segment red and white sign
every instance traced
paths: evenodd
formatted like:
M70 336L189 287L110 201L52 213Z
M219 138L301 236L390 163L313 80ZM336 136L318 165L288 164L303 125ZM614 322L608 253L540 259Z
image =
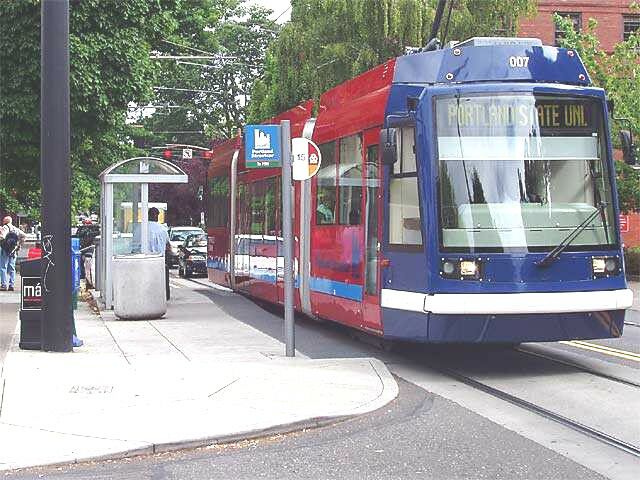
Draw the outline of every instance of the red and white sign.
M630 230L630 219L629 215L621 214L619 215L620 231L622 233L628 233Z
M292 139L292 145L291 149L292 155L292 172L293 180L306 180L311 178L319 171L321 163L321 154L317 145L313 142L305 138L298 137Z

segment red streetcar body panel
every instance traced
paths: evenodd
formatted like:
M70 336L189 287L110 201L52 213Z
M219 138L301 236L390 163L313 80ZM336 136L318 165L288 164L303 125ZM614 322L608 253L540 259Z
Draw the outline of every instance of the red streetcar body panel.
M315 211L316 207L317 176L310 181L311 204L309 237L306 241L310 242L310 299L311 313L320 317L382 334L378 302L368 307L378 309L372 316L378 320L363 321L363 310L365 230L363 217L358 225L316 225ZM382 126L394 72L395 58L324 93L321 99L312 139L318 145L336 141L336 160L339 161L339 140L359 133L363 141L363 157L358 161L365 162L366 146L371 142L364 137L374 137ZM283 303L282 256L278 262L276 245L264 245L268 238L281 237L281 212L278 213L278 232L267 232L263 235L250 234L248 226L243 227L240 210L252 212L247 199L238 198L236 236L251 236L249 254L236 254L237 289L250 295L271 302ZM291 120L291 138L301 137L305 124L312 116L314 103L307 101L265 122L265 124L279 124L281 120ZM242 145L238 165L238 186L250 189L253 185L275 176L281 184L280 169L245 169L244 149ZM233 139L213 149L210 176L229 175L232 157L238 141ZM294 218L293 222L295 271L299 275L301 227L300 223L303 201L300 181L294 183ZM228 258L230 228L224 227L209 228L210 239L210 257L220 259L222 251ZM209 268L209 277L212 282L230 285L230 274ZM302 311L300 290L296 287L294 294L295 308ZM275 282L271 274L275 261L277 266ZM296 278L295 285L299 286L300 279ZM363 193L366 181L362 178ZM361 194L362 206L366 201Z

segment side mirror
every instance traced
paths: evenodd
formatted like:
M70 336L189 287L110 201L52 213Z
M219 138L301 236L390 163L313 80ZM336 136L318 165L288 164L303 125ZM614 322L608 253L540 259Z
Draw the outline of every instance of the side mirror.
M629 165L635 165L637 162L636 146L633 142L633 138L631 132L628 130L620 130L620 137L622 146L624 162Z
M397 138L398 132L396 128L387 128L380 131L380 143L382 150L382 160L384 165L394 165L398 159L397 146Z
M615 108L614 100L610 99L607 99L606 102L609 115L613 116Z

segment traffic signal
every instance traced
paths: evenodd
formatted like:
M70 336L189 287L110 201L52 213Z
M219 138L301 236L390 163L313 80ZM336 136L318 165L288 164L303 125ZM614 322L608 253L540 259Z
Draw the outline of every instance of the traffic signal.
M636 165L637 161L637 157L636 146L633 142L633 138L631 132L628 130L620 130L620 137L622 146L624 162L629 165Z

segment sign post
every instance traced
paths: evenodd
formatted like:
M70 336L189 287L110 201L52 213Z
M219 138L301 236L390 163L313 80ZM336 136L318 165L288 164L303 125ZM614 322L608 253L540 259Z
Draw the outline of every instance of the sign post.
M284 271L284 334L287 357L295 357L294 287L293 234L292 227L293 219L292 192L293 180L305 180L311 178L319 171L321 162L321 152L316 144L305 138L291 138L290 120L282 120L279 125L248 125L245 129L245 164L247 168L267 168L282 167L282 224Z
M291 141L290 130L290 122L286 120L277 125L246 125L245 130L245 168L275 168L282 167L282 224L284 271L284 333L287 358L295 356L295 343L293 293L293 262L292 201Z
M280 129L282 150L282 186L283 226L284 268L284 321L286 352L286 357L291 357L295 356L295 331L293 297L293 244L292 221L293 214L292 209L292 178L290 120L282 120L280 125Z

